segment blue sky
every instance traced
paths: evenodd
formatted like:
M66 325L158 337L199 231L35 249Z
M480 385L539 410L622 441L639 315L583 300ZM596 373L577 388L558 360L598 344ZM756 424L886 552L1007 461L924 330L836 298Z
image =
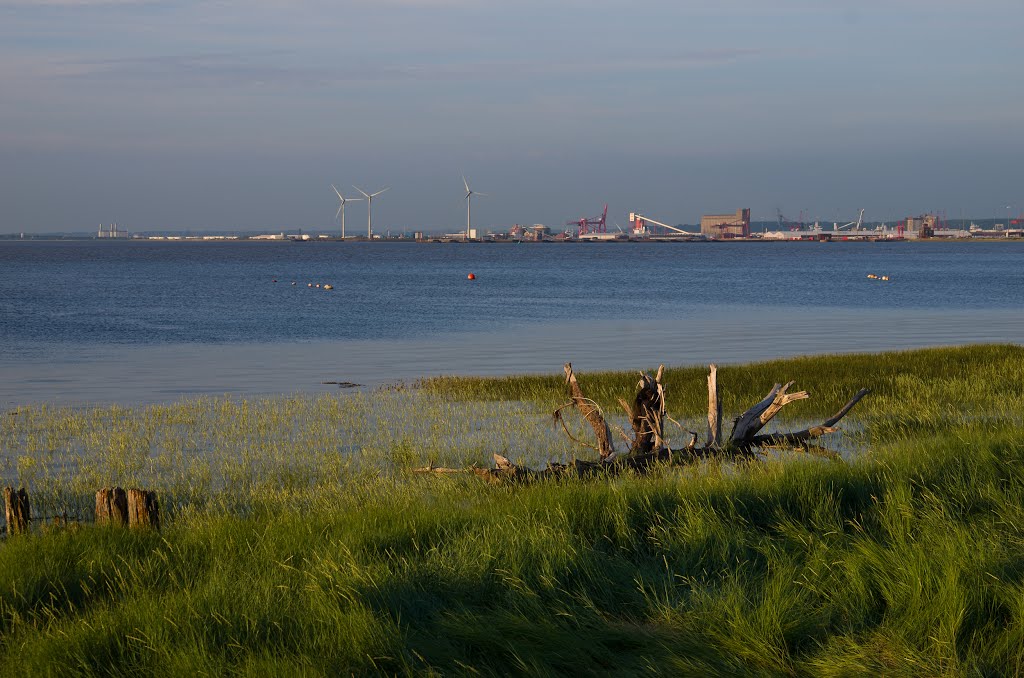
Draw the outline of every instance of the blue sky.
M610 220L622 223L633 209L667 222L695 222L702 213L752 207L754 219L772 219L776 209L828 221L853 219L861 206L870 221L941 209L949 216L995 217L1024 211L1024 4L1018 0L967 2L909 0L672 2L428 0L323 1L0 0L0 231L89 230L112 220L134 230L332 228L336 205L331 187L393 188L374 203L374 229L455 228L464 223L461 174L487 196L474 202L474 221L482 228L502 229L515 222L557 224L610 207ZM361 222L366 208L357 203L349 209L350 226Z

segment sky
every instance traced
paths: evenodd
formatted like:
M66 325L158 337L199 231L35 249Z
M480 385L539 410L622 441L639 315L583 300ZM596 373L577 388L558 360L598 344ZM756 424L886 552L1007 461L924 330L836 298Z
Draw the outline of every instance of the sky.
M1024 212L1024 8L1020 0L704 0L521 0L512 3L487 0L0 0L0 232L89 231L112 221L130 230L337 230L334 183L348 196L391 187L373 203L374 231L456 230L466 225L462 174L481 195L472 202L474 227L503 231L514 223L554 225L609 210L609 223L625 224L630 210L667 223L696 223L701 215L750 207L754 220L786 217L848 222L864 207L866 220L890 220L940 210L948 217L1004 218ZM348 230L366 229L365 202L347 207Z

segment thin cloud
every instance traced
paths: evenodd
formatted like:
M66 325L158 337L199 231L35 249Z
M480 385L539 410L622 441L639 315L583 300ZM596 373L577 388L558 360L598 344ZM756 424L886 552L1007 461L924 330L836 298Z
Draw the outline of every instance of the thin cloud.
M460 63L351 64L342 70L289 65L289 52L266 52L255 54L215 53L188 55L169 55L100 59L70 59L35 62L32 67L22 62L18 69L37 78L138 81L217 86L271 84L303 87L328 86L341 83L382 82L401 80L436 80L441 81L545 78L572 75L684 70L713 66L765 55L764 50L749 48L697 50L647 58L614 58L554 61L542 60L505 61L498 60Z
M165 0L0 0L0 7L45 8L79 8L102 7L111 7L159 4Z

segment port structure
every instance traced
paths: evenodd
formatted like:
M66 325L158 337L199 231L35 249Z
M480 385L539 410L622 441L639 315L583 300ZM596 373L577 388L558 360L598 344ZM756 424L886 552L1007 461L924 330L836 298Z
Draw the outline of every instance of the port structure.
M779 230L783 231L787 230L793 232L804 230L804 225L805 219L803 210L801 210L797 221L788 220L781 211L782 210L777 208L777 215Z
M675 226L671 226L665 223L656 220L636 212L630 212L629 217L630 223L633 224L633 230L637 233L643 233L645 225L649 223L675 232L686 236L693 237L699 235L692 232L686 231Z
M602 213L599 217L590 218L584 217L574 221L567 221L566 226L577 226L577 237L589 234L607 233L607 225L606 221L608 206L606 203Z
M842 225L841 226L837 224L833 227L835 231L839 231L851 227L855 227L851 230L860 232L863 221L863 217L865 209L861 208L859 211L858 219L856 221L852 221Z
M745 238L750 237L750 208L739 208L734 213L720 214L705 214L701 216L700 227L701 234L711 239L727 239L737 237Z

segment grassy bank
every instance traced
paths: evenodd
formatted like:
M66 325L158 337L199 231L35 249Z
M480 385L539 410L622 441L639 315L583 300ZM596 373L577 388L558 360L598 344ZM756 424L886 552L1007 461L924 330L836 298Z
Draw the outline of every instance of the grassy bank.
M84 411L76 429L64 411L24 410L3 423L4 480L17 482L22 457L35 459L33 482L41 495L70 501L106 473L106 483L174 479L168 526L159 534L83 527L42 532L0 545L0 665L9 673L249 673L594 673L882 675L999 675L1024 671L1024 350L1018 347L973 347L870 356L804 359L722 369L727 412L735 412L762 397L773 382L792 379L815 394L800 416L829 414L861 385L877 391L857 408L860 450L845 464L785 457L743 466L711 464L639 477L493 488L469 478L419 478L405 472L434 446L458 464L479 460L492 450L485 438L504 429L510 449L520 434L539 447L548 439L547 407L563 400L559 379L429 380L420 394L392 394L388 407L376 400L300 399L241 404L218 400L184 403L181 410ZM102 433L96 419L121 432L128 451L150 441L132 467L91 470L51 463L84 448L101 464ZM669 370L669 412L697 424L705 408L702 369ZM634 378L627 375L581 375L585 387L604 401L629 392ZM170 462L148 463L178 436L192 443ZM210 479L188 485L191 464L207 469ZM214 480L226 467L243 489ZM395 429L402 429L406 447L395 452Z

